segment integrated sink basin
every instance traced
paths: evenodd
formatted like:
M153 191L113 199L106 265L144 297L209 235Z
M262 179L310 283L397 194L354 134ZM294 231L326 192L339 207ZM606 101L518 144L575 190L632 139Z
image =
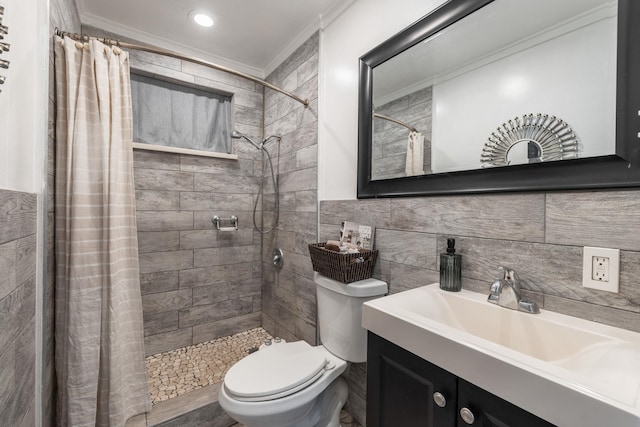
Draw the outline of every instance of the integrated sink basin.
M366 302L363 309L363 326L372 332L542 418L559 426L593 427L613 426L617 427L640 426L640 334L544 310L539 314L530 314L508 309L487 302L487 295L469 291L449 292L441 290L437 283Z

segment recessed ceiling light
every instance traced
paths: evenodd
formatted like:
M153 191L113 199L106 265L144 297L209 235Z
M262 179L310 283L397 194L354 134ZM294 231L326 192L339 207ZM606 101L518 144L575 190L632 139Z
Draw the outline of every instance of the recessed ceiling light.
M194 22L203 27L209 27L213 26L214 21L210 15L202 11L194 10L189 12L189 16Z

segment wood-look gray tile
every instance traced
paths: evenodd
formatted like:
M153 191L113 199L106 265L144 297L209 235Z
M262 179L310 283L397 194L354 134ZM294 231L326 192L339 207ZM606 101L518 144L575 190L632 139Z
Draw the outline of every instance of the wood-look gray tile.
M167 170L147 169L136 168L134 171L135 186L137 190L165 190L194 191L194 174L190 172L171 171Z
M148 356L175 349L188 346L192 344L192 332L191 328L184 328L173 331L150 336L145 336L144 340L145 344L145 355Z
M182 249L226 248L226 247L250 245L253 243L253 230L244 228L237 231L228 231L206 230L198 229L191 231L184 231L180 233L180 245ZM248 217L243 215L244 219L239 217L239 223L248 227ZM227 215L222 218L228 218Z
M635 190L626 191L605 191L582 193L551 193L547 195L546 210L546 239L548 243L603 247L640 251L640 192ZM600 219L595 222L594 218Z
M251 262L253 259L255 248L252 244L245 246L234 246L219 248L195 249L194 252L194 267L210 267L220 265Z
M156 313L144 314L144 335L147 336L155 335L168 332L173 331L178 329L178 311L176 310Z
M278 76L284 76L288 75L299 67L305 62L318 53L319 47L319 33L317 32L312 35L281 64L278 66L277 70Z
M436 256L435 258L437 239L435 234L408 232L381 229L377 229L375 241L381 259L399 263L432 270L436 270Z
M19 239L28 235L36 233L36 195L32 194L0 189L0 244Z
M181 309L179 312L179 324L180 328L187 328L197 325L248 314L253 311L253 302L251 297L243 297L219 302L211 304Z
M319 54L315 53L304 62L297 68L297 79L299 84L307 82L308 80L317 76L318 74L318 70Z
M300 191L295 191L295 208L296 212L312 212L317 215L318 209L318 199L317 194L319 193L315 190L304 190Z
M134 149L134 174L139 169L168 170L172 170L176 171L180 170L180 156L172 153L159 152L140 149Z
M263 104L263 96L262 92L235 87L221 82L217 82L209 79L196 76L195 79L195 84L211 88L214 88L221 91L233 94L233 101L234 105L252 108L260 108Z
M16 271L16 260L17 254L16 241L12 241L7 243L0 245L0 270L2 273L0 276L0 300L13 292L19 284L17 280Z
M261 326L262 322L261 320L262 316L259 310L248 314L212 322L195 325L193 327L193 343L195 344L231 335Z
M181 71L181 60L179 59L163 55L132 49L129 52L130 63L135 64L136 68L143 69L144 64L151 64L159 67L166 68L176 71Z
M394 229L459 235L533 242L543 242L545 225L544 218L545 207L543 194L515 194L513 195L497 195L459 196L426 198L396 199L392 200L391 221Z
M141 293L144 294L164 292L178 289L179 283L179 271L161 271L163 272L146 273L140 275Z
M251 176L238 176L240 175L231 176L224 174L195 173L195 190L199 191L225 193L237 193L241 194L250 193L254 193L258 191L259 182L259 178Z
M587 303L566 298L549 295L545 295L544 302L544 308L548 310L597 322L629 330L636 332L640 332L640 313L623 310L596 304Z
M189 250L182 250L178 251L139 253L140 265L140 273L150 273L163 271L180 270L188 269L193 267L193 251Z
M136 209L139 211L149 211L174 210L179 210L179 191L142 190L136 190Z
M145 316L153 314L171 311L176 311L180 309L190 307L192 304L192 293L190 289L181 290L156 293L142 295L142 308Z
M6 346L0 350L0 372L3 372L0 376L0 402L8 402L15 397L15 378L16 356L15 347L12 345Z
M212 211L221 210L229 210L250 211L253 207L253 197L249 194L222 194L206 192L182 192L180 196L180 210L204 210L208 209Z
M320 205L320 224L339 224L343 221L352 221L373 226L377 228L392 229L399 229L395 223L391 227L391 208L397 209L396 200L386 199L375 199L377 200L341 201L322 201Z
M137 211L136 215L138 231L159 231L182 230L193 230L193 212L189 211Z
M439 282L439 272L437 271L425 269L403 264L391 263L390 268L389 293L392 294L411 289Z
M220 82L230 86L242 88L248 90L257 90L255 83L249 80L208 67L185 61L183 61L182 67L182 71L197 77L205 78L214 82Z
M182 155L180 163L180 170L187 172L196 172L216 174L221 174L237 176L254 175L254 164L253 160L243 159L234 160L228 159L222 159L194 156Z
M261 290L261 284L259 278L241 281L225 282L214 285L193 287L193 306L212 304L214 303L236 298L259 295Z
M317 216L316 212L296 212L294 224L296 233L311 235L315 235L317 228Z
M139 253L156 252L175 251L180 249L180 231L156 231L154 232L138 232L138 247Z
M35 302L36 293L35 290L35 279L31 278L15 289L15 290L0 301L0 325L3 325L0 329L0 349L6 349L22 329L34 316L36 307Z
M231 281L241 281L253 278L253 262L239 264L225 265L203 268L197 268L184 270L180 271L180 288L189 288L199 286L203 286L214 285Z
M317 189L317 168L313 167L307 169L295 171L280 175L279 180L280 191L286 192L293 191L313 190Z

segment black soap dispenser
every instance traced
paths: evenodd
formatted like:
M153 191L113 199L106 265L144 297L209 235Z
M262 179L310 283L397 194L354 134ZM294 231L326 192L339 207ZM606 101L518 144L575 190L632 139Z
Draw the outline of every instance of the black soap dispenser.
M455 239L451 238L447 238L447 248L446 252L440 254L440 288L447 291L457 292L461 290L461 262L462 258L460 254L455 254Z

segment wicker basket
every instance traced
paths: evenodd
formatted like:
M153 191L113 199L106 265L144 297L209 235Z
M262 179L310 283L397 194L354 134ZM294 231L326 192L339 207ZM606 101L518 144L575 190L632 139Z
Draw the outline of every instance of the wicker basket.
M313 270L325 276L343 283L348 283L371 278L378 253L378 249L370 250L361 249L361 253L345 254L325 249L325 243L308 244Z

